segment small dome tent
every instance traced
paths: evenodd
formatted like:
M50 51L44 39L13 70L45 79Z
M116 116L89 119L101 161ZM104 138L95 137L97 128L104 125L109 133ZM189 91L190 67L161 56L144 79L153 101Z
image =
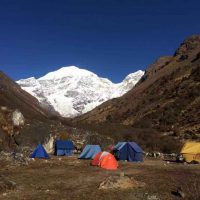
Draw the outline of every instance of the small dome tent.
M102 152L103 151L99 152L100 153L96 154L91 163L93 166L97 166L101 163L100 162L104 156L108 155L110 153L105 151Z
M100 152L96 154L91 163L93 166L98 166L100 161L99 161L102 154L102 152Z
M200 162L200 142L186 142L182 149L180 153L182 154L186 162L189 162L187 163L194 161Z
M101 149L99 145L86 145L83 150L80 156L79 155L79 159L93 159L97 153L101 152Z
M100 152L97 154L96 155L92 161L91 164L94 166L98 166L104 169L111 170L116 170L118 167L118 163L114 156L111 153L107 152L103 151L105 152Z
M114 147L113 152L113 153L118 160L127 160L129 162L142 162L143 160L143 151L139 145L134 142L120 142Z
M34 151L31 156L31 158L41 158L48 159L49 157L49 156L46 151L42 145L43 144L39 144Z

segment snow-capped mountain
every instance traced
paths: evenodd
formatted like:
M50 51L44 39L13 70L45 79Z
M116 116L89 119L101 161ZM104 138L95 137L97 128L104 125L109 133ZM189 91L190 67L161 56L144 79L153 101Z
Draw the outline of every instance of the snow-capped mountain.
M95 74L87 70L83 69L73 66L63 67L56 71L49 73L42 77L38 79L33 77L26 79L22 79L16 82L21 86L21 88L28 92L39 100L43 106L53 109L58 112L65 117L74 117L80 115L89 111L107 100L121 96L130 90L139 80L143 76L144 72L140 70L134 73L128 75L121 83L115 84L108 79L99 77Z

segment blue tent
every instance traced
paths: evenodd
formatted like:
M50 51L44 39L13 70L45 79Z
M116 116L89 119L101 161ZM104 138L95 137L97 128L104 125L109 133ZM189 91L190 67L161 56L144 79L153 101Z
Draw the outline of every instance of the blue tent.
M73 154L74 146L73 142L69 140L57 140L55 143L55 155L60 156L65 156L63 155L70 156Z
M39 144L34 151L31 156L31 158L43 158L48 159L49 157L49 156L46 151L42 145L43 144Z
M114 147L113 152L113 153L118 160L126 160L130 162L142 162L143 160L143 151L139 145L134 142L120 142Z
M101 149L99 145L86 145L83 150L80 156L79 155L79 159L93 159L97 153L101 152Z

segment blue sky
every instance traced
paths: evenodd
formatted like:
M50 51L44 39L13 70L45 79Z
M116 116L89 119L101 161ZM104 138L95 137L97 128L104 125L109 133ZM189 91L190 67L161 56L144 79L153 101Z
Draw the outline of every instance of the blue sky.
M0 69L6 73L15 80L32 76L39 77L50 71L55 70L63 66L73 65L90 70L103 77L107 77L115 82L121 81L126 75L139 69L144 69L161 55L172 55L181 42L187 37L191 35L200 33L200 0L90 0L0 0Z

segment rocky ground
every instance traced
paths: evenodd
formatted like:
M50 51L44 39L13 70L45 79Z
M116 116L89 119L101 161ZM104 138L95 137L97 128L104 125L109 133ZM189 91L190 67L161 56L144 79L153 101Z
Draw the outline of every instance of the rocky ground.
M63 199L68 200L79 199L83 200L96 199L101 200L105 199L148 200L174 200L184 198L190 200L200 200L200 165L192 165L172 163L156 159L145 159L145 163L135 163L119 162L119 169L115 171L107 171L96 167L90 166L90 160L78 160L76 155L70 158L54 157L48 160L36 160L26 159L26 161L21 161L13 162L13 159L2 159L0 163L0 199L21 199L29 200L32 199ZM20 155L17 155L17 160L20 160Z

